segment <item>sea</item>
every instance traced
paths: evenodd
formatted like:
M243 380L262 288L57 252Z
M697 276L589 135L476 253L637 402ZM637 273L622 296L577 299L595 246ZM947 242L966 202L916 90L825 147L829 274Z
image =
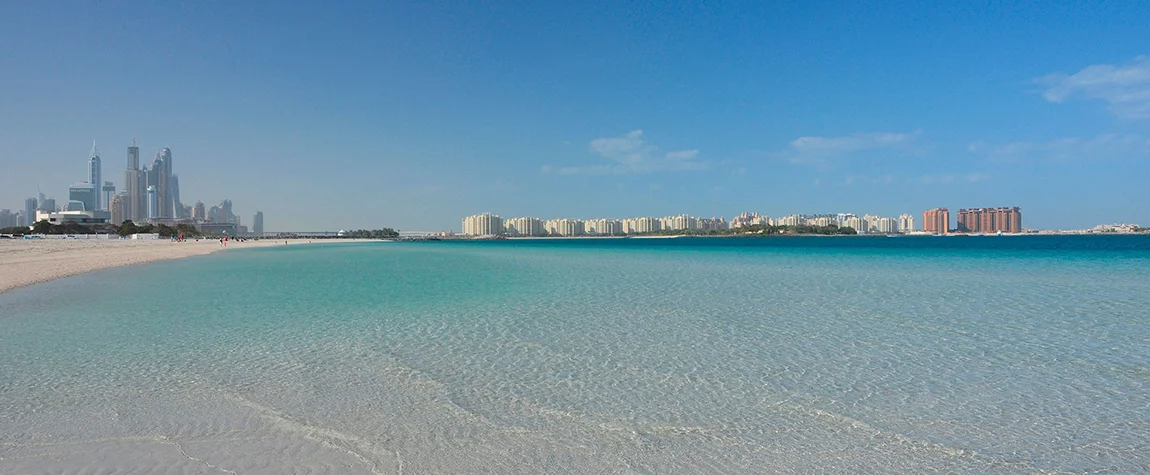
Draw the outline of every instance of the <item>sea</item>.
M1137 473L1150 471L1150 236L825 237L517 240L470 242L371 242L236 249L199 257L102 270L0 294L0 473L652 473Z

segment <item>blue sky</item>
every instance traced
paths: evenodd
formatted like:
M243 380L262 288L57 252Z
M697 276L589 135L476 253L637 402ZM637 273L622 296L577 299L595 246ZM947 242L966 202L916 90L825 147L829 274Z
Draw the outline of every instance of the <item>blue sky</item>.
M248 222L256 209L265 211L268 230L317 230L389 226L407 230L459 229L461 216L482 212L519 216L591 218L687 214L729 217L747 210L770 214L853 212L895 216L937 207L1021 206L1027 227L1068 228L1115 222L1150 222L1150 2L770 2L566 2L346 2L2 2L0 11L0 208L20 209L38 183L47 195L64 198L68 184L84 179L91 140L99 144L106 178L122 185L127 146L136 138L147 163L160 147L171 147L184 203L232 201Z

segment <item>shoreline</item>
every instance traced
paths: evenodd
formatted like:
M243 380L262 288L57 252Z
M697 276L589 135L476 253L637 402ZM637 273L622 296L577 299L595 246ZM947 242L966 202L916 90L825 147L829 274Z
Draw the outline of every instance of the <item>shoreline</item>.
M290 245L351 242L378 242L371 239L318 239L256 240L245 242L229 242L225 248L216 239L203 239L199 241L142 240L64 239L0 240L0 294L16 289L109 268L136 265L159 261L205 255L221 251Z

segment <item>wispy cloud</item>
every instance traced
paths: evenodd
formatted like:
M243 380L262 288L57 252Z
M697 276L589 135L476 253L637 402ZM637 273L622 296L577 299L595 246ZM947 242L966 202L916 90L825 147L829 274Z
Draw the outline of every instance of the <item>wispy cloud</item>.
M1073 74L1057 73L1036 79L1036 82L1046 88L1042 93L1044 98L1050 102L1061 103L1069 99L1080 97L1105 101L1109 106L1110 112L1117 117L1128 119L1150 119L1150 56L1140 56L1125 65L1100 64L1089 66Z
M1023 141L1000 144L990 144L983 142L976 142L968 145L968 151L985 156L990 159L1007 161L1032 159L1037 160L1107 160L1146 157L1150 156L1150 137L1128 134L1105 134L1092 138L1064 138L1043 142L1033 142Z
M596 165L559 167L545 166L540 169L544 173L553 173L566 175L627 174L635 174L665 171L677 171L700 170L708 168L708 162L696 160L699 150L677 150L664 153L657 147L644 141L642 130L636 130L619 137L596 138L589 143L591 151L607 161Z
M910 133L858 133L846 136L832 137L808 136L798 138L790 142L788 149L781 155L793 164L813 165L823 169L830 168L830 162L835 159L846 157L859 152L881 150L895 151L901 153L912 153L921 149L918 143L919 132Z

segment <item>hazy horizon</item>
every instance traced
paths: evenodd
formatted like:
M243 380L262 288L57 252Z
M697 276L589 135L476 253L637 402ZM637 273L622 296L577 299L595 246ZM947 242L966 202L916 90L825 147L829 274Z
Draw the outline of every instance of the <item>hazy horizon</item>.
M678 215L725 216L754 211L772 216L848 212L897 217L937 207L958 208L1019 206L1026 228L1067 229L1116 222L1150 224L1150 33L1150 4L1139 2L1021 7L978 4L898 6L807 2L791 5L625 5L617 3L417 5L371 3L97 4L79 3L0 3L0 91L0 207L18 211L37 190L66 203L68 185L87 179L87 161L93 138L101 153L103 178L122 190L127 148L136 139L142 165L170 146L183 204L231 199L245 224L263 210L268 231L373 228L430 231L459 229L462 217L488 211L505 217L582 218Z

